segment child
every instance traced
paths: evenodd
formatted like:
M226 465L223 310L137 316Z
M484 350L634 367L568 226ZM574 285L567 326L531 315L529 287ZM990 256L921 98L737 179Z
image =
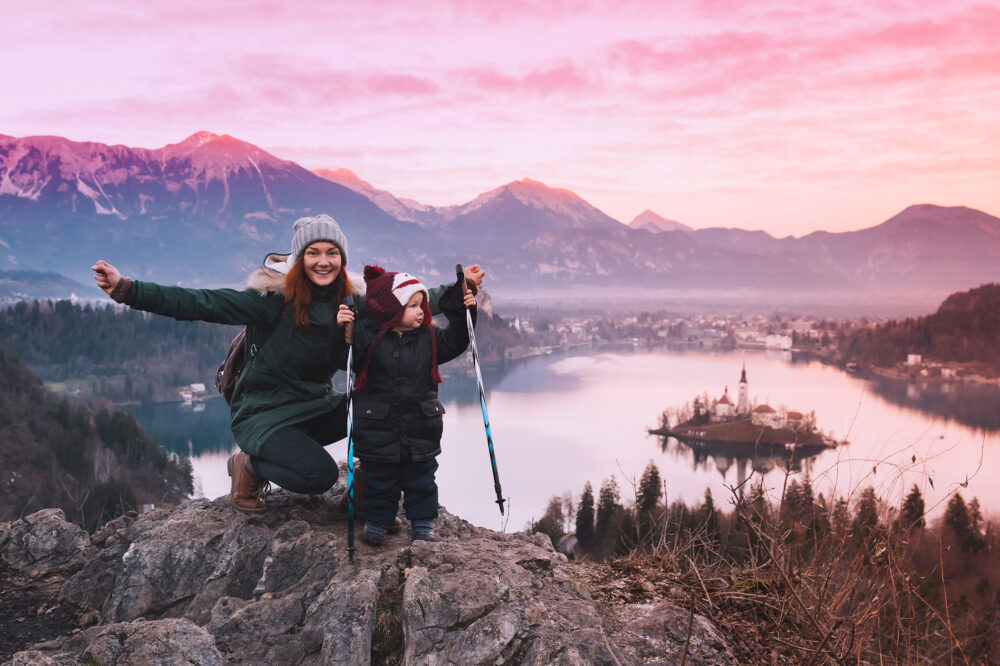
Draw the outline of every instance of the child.
M448 320L447 329L433 327L426 287L410 274L386 272L378 266L365 266L367 316L355 329L355 366L358 371L354 404L354 444L365 474L365 524L360 540L377 547L384 542L386 530L395 520L401 491L407 519L411 522L411 539L434 541L432 521L438 514L438 497L435 476L443 426L444 409L437 396L437 386L441 381L437 366L463 354L470 340L461 305L470 308L475 321L475 299L459 281L440 296L439 307ZM338 319L345 323L353 318L343 309Z

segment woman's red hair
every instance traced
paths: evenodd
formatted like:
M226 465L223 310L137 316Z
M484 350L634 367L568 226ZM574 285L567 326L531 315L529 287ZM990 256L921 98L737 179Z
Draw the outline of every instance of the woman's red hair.
M307 329L309 322L309 313L312 296L312 283L305 272L303 259L301 255L294 263L286 275L285 284L285 302L294 306L294 317L297 329L301 331ZM352 285L345 268L343 266L332 283L333 293L333 301L335 309L352 291Z

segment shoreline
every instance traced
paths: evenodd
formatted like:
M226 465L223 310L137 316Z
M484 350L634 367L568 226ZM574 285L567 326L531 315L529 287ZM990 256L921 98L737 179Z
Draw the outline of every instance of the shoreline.
M815 431L807 433L797 432L788 428L776 429L766 426L751 425L748 420L700 425L688 425L682 424L672 428L649 428L648 432L659 436L672 437L685 441L707 444L718 444L758 448L762 446L782 448L788 450L814 450L818 451L836 448L849 442L838 442Z

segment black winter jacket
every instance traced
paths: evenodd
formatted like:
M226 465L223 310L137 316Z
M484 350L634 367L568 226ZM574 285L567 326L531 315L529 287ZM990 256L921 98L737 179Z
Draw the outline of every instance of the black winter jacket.
M447 328L423 328L402 333L388 331L375 347L368 366L366 386L354 396L354 432L355 454L364 462L399 462L401 447L409 447L414 461L429 460L440 453L444 408L437 396L437 384L431 379L432 334L437 337L437 360L440 365L461 355L468 346L469 339L460 286L454 285L441 295L438 306L449 322ZM355 333L354 368L360 371L369 347L380 329L370 320L362 320ZM476 311L474 307L471 312L475 323Z

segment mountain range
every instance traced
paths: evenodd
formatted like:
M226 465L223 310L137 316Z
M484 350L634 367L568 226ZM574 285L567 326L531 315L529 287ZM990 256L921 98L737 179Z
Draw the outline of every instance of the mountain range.
M912 205L878 226L844 233L815 232L802 237L775 238L765 232L731 228L695 229L647 210L626 224L614 219L577 195L527 178L502 185L461 205L438 207L400 198L365 181L346 169L311 171L230 136L200 132L157 150L81 142L50 136L16 138L0 134L0 268L54 271L89 284L88 268L100 256L136 277L190 285L234 284L268 252L288 250L290 222L300 216L326 212L339 221L349 239L348 258L353 269L374 261L436 279L450 275L456 262L485 264L494 292L529 294L539 290L557 292L571 286L635 292L701 293L746 298L800 294L912 293L936 300L943 294L1000 279L1000 219L970 208Z
M0 306L11 304L20 301L25 301L49 299L64 300L72 300L82 296L91 297L97 296L92 289L59 273L30 270L0 270Z

